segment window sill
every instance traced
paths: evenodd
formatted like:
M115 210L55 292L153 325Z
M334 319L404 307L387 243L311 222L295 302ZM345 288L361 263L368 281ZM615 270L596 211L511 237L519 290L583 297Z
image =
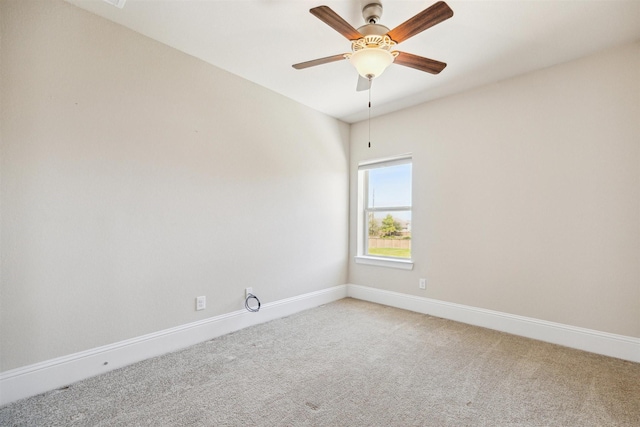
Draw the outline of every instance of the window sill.
M412 270L414 264L412 260L397 259L385 258L374 257L368 256L355 256L354 258L356 263L359 264L371 265L383 267L393 268L407 270Z

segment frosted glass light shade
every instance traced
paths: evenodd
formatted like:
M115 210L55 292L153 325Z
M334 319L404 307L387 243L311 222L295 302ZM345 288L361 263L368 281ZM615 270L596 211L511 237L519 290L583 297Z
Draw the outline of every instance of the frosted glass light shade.
M387 50L379 48L366 48L361 50L356 51L351 55L350 60L360 75L365 78L374 78L380 76L384 71L394 60L394 56Z

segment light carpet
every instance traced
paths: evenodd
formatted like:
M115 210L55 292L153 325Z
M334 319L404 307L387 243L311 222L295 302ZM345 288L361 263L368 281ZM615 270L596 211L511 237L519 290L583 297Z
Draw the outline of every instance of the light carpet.
M430 316L347 298L330 304L223 336L187 349L145 361L0 408L0 426L438 426L640 426L640 364L592 354Z

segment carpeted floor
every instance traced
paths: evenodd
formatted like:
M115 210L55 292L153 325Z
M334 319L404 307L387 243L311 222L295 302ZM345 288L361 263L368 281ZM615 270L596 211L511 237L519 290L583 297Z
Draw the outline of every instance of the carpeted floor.
M587 353L425 315L346 298L318 308L233 333L178 352L155 358L0 408L0 426L438 426L640 426L640 364Z

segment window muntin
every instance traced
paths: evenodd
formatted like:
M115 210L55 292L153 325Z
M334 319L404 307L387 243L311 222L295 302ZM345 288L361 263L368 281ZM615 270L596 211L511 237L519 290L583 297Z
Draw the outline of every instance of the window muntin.
M411 260L411 185L412 165L410 155L396 158L365 163L359 166L359 194L360 198L359 245L358 256L378 257L393 260Z

